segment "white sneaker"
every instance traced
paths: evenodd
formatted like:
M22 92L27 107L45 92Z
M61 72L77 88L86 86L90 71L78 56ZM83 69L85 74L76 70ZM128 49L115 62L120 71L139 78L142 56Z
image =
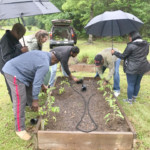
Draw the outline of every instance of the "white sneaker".
M117 97L121 94L120 93L119 91L114 91L114 96Z
M16 133L21 139L26 140L26 141L31 139L31 137L29 133L27 132L25 131L27 130L22 130L24 131L16 132Z

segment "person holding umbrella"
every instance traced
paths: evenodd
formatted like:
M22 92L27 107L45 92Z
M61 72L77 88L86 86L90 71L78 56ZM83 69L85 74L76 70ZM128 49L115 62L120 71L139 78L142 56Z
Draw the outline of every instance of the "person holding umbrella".
M6 30L6 32L3 36L0 41L0 71L3 75L2 68L6 62L15 57L20 55L20 54L24 53L28 51L28 48L26 46L22 46L20 42L19 43L19 39L21 39L25 33L26 31L25 27L21 24L19 23L15 23L17 24L14 24L11 31L10 30ZM11 92L6 80L5 79L7 87L9 95L10 95L11 101L12 101L11 95L10 91Z
M95 56L96 73L96 76L94 77L100 77L100 79L101 79L105 78L103 76L104 71L105 73L106 68L109 68L109 73L105 80L103 84L106 85L112 77L113 75L114 77L114 82L113 86L114 94L117 98L120 94L120 83L119 68L120 62L121 60L117 58L118 57L112 55L111 52L112 48L109 48L105 49ZM115 48L114 48L117 52L119 50Z
M130 33L129 34L129 42L125 50L122 54L114 50L111 50L111 53L119 58L124 60L124 65L123 67L126 74L128 86L127 90L127 94L128 98L124 100L130 104L134 103L138 94L140 89L140 85L143 75L150 70L150 65L147 59L147 55L149 54L149 45L147 42L147 41L142 40L142 38L138 31L134 31Z

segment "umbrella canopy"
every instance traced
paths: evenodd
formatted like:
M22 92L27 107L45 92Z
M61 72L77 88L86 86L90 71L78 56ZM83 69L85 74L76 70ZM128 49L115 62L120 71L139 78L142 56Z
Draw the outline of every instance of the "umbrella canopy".
M47 0L16 0L0 0L0 20L2 20L21 17L27 16L40 15L56 13L60 12L61 11L50 2Z
M87 34L91 34L97 36L103 36L101 37L108 36L121 36L129 33L133 31L138 31L141 26L142 26L143 22L135 16L129 13L124 12L120 10L116 10L118 11L107 11L102 14L95 17L85 26L85 31L86 29Z

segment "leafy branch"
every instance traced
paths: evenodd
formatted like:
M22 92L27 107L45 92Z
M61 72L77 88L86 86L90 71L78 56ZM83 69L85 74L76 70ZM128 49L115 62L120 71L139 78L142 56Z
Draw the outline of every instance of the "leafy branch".
M55 87L48 89L46 95L47 93L47 100L45 105L41 107L40 107L39 111L39 115L44 117L45 116L51 116L51 112L55 113L59 113L60 109L58 108L60 107L54 106L53 105L55 101L55 97L50 95L49 93L51 93L54 88L55 90ZM44 122L45 126L46 125L48 121L45 117ZM56 121L56 117L52 116L52 118L55 122Z
M112 107L113 112L111 113L106 114L104 118L105 120L106 118L106 125L110 120L110 119L114 120L118 117L124 119L124 117L121 112L119 108L116 103L116 99L114 98L113 97L113 93L112 95L113 90L112 85L108 83L108 84L104 86L103 84L103 80L98 81L97 83L99 86L98 90L103 91L104 91L103 96L104 96L106 101L107 101L109 106L110 106L111 109ZM106 88L108 88L108 92L107 93Z

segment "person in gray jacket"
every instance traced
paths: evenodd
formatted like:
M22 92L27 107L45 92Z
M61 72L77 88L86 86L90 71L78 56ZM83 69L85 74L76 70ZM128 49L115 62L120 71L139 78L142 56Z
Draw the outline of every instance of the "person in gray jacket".
M38 96L41 89L41 88L46 91L47 87L43 85L43 81L46 74L49 70L49 66L57 63L67 56L69 52L63 53L64 55L63 56L55 53L56 52L45 52L37 50L35 50L23 54L7 62L2 69L2 70L7 81L10 87L13 101L13 108L15 119L16 134L22 139L24 140L28 140L32 137L26 132L25 127L25 109L26 103L30 106L32 106L33 111L38 111L38 106L39 108L38 101ZM74 77L70 74L70 78L74 80L75 81L79 81L78 79Z
M111 53L112 48L107 48L105 49L95 56L96 73L96 76L94 77L101 77L99 78L104 79L103 74L107 67L108 69L109 67L109 72L107 77L105 79L103 84L106 85L108 82L112 77L112 76L114 77L114 81L113 86L114 94L117 98L119 96L120 92L120 82L119 67L121 59L118 59L115 55L114 57ZM114 48L117 52L119 50L115 48Z
M147 59L147 55L149 54L149 44L145 41L144 41L139 33L134 31L129 34L129 41L130 41L127 45L126 49L125 50L122 54L114 50L113 49L111 53L119 58L124 60L124 71L126 74L128 86L127 91L128 98L123 101L130 103L128 104L131 104L136 101L135 100L138 94L140 89L140 85L143 75L150 70L150 65Z

